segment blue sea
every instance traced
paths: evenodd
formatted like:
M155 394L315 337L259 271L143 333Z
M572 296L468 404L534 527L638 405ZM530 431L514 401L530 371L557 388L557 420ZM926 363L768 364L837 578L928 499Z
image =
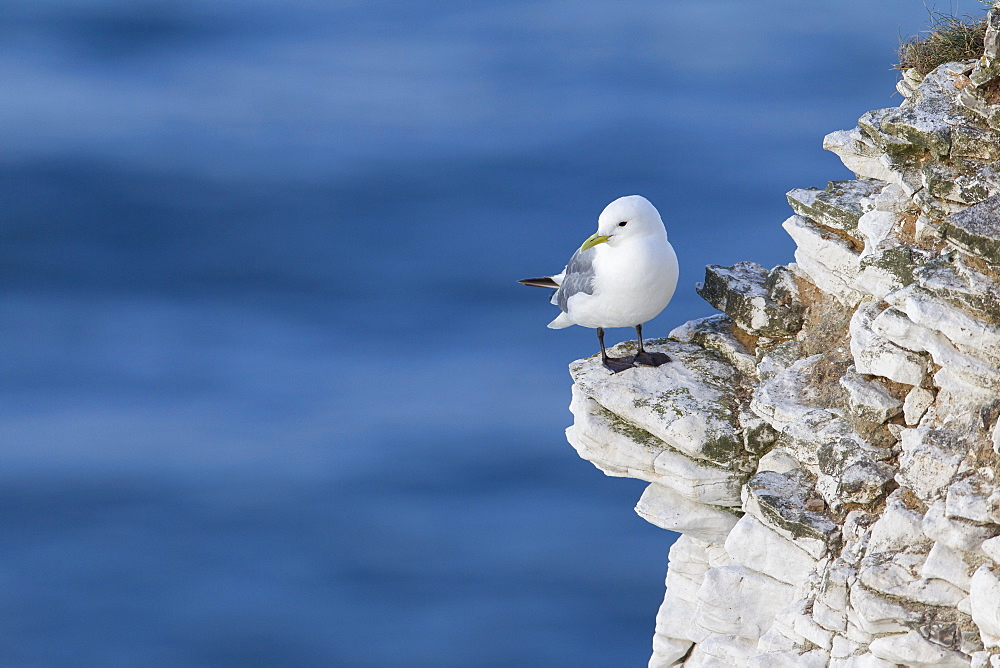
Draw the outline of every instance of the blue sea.
M853 126L864 111L899 104L892 65L899 38L923 29L928 11L921 0L704 2L694 0L441 2L273 0L6 0L0 18L0 666L641 666L647 659L672 536L631 512L644 484L605 477L566 445L571 361L598 351L592 330L546 330L555 313L544 291L519 287L515 279L559 271L612 198L639 192L658 205L682 264L678 295L645 332L653 338L712 310L693 290L707 264L754 260L769 267L792 260L793 245L778 225L789 215L784 192L851 176L835 157L820 150L823 134ZM938 9L981 12L970 0Z

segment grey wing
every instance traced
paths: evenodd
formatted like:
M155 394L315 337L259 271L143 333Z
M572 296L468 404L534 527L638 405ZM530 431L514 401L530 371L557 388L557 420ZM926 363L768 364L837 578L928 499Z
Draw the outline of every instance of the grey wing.
M577 293L593 294L594 284L593 252L577 250L571 258L565 270L565 274L560 286L552 298L552 304L558 304L562 311L566 312L569 298Z

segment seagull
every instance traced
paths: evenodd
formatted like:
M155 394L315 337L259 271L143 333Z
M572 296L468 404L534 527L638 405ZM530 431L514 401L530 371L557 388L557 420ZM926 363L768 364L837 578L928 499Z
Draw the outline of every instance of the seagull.
M549 328L558 329L578 325L596 329L600 345L603 365L614 374L639 365L658 366L671 360L665 353L644 351L641 325L657 316L669 303L675 291L679 272L677 259L658 211L647 199L636 194L619 198L607 206L599 216L597 232L590 236L572 256L564 270L559 275L519 280L520 284L556 289L550 302L559 306L562 313L548 324ZM608 357L604 341L604 328L635 327L639 349L635 356L623 358Z

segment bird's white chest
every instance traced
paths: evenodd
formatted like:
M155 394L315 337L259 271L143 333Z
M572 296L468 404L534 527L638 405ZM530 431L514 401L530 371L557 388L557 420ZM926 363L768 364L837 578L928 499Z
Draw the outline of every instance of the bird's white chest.
M594 261L595 279L593 293L572 298L568 315L578 324L589 327L629 327L646 322L659 314L671 299L677 283L678 269L676 255L666 240L662 243L614 247L597 247Z

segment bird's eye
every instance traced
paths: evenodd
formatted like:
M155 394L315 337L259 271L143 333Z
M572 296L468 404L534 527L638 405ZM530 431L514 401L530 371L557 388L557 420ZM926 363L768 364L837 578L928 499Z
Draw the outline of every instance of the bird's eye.
M618 223L618 226L622 227L626 226L628 221L623 221Z

